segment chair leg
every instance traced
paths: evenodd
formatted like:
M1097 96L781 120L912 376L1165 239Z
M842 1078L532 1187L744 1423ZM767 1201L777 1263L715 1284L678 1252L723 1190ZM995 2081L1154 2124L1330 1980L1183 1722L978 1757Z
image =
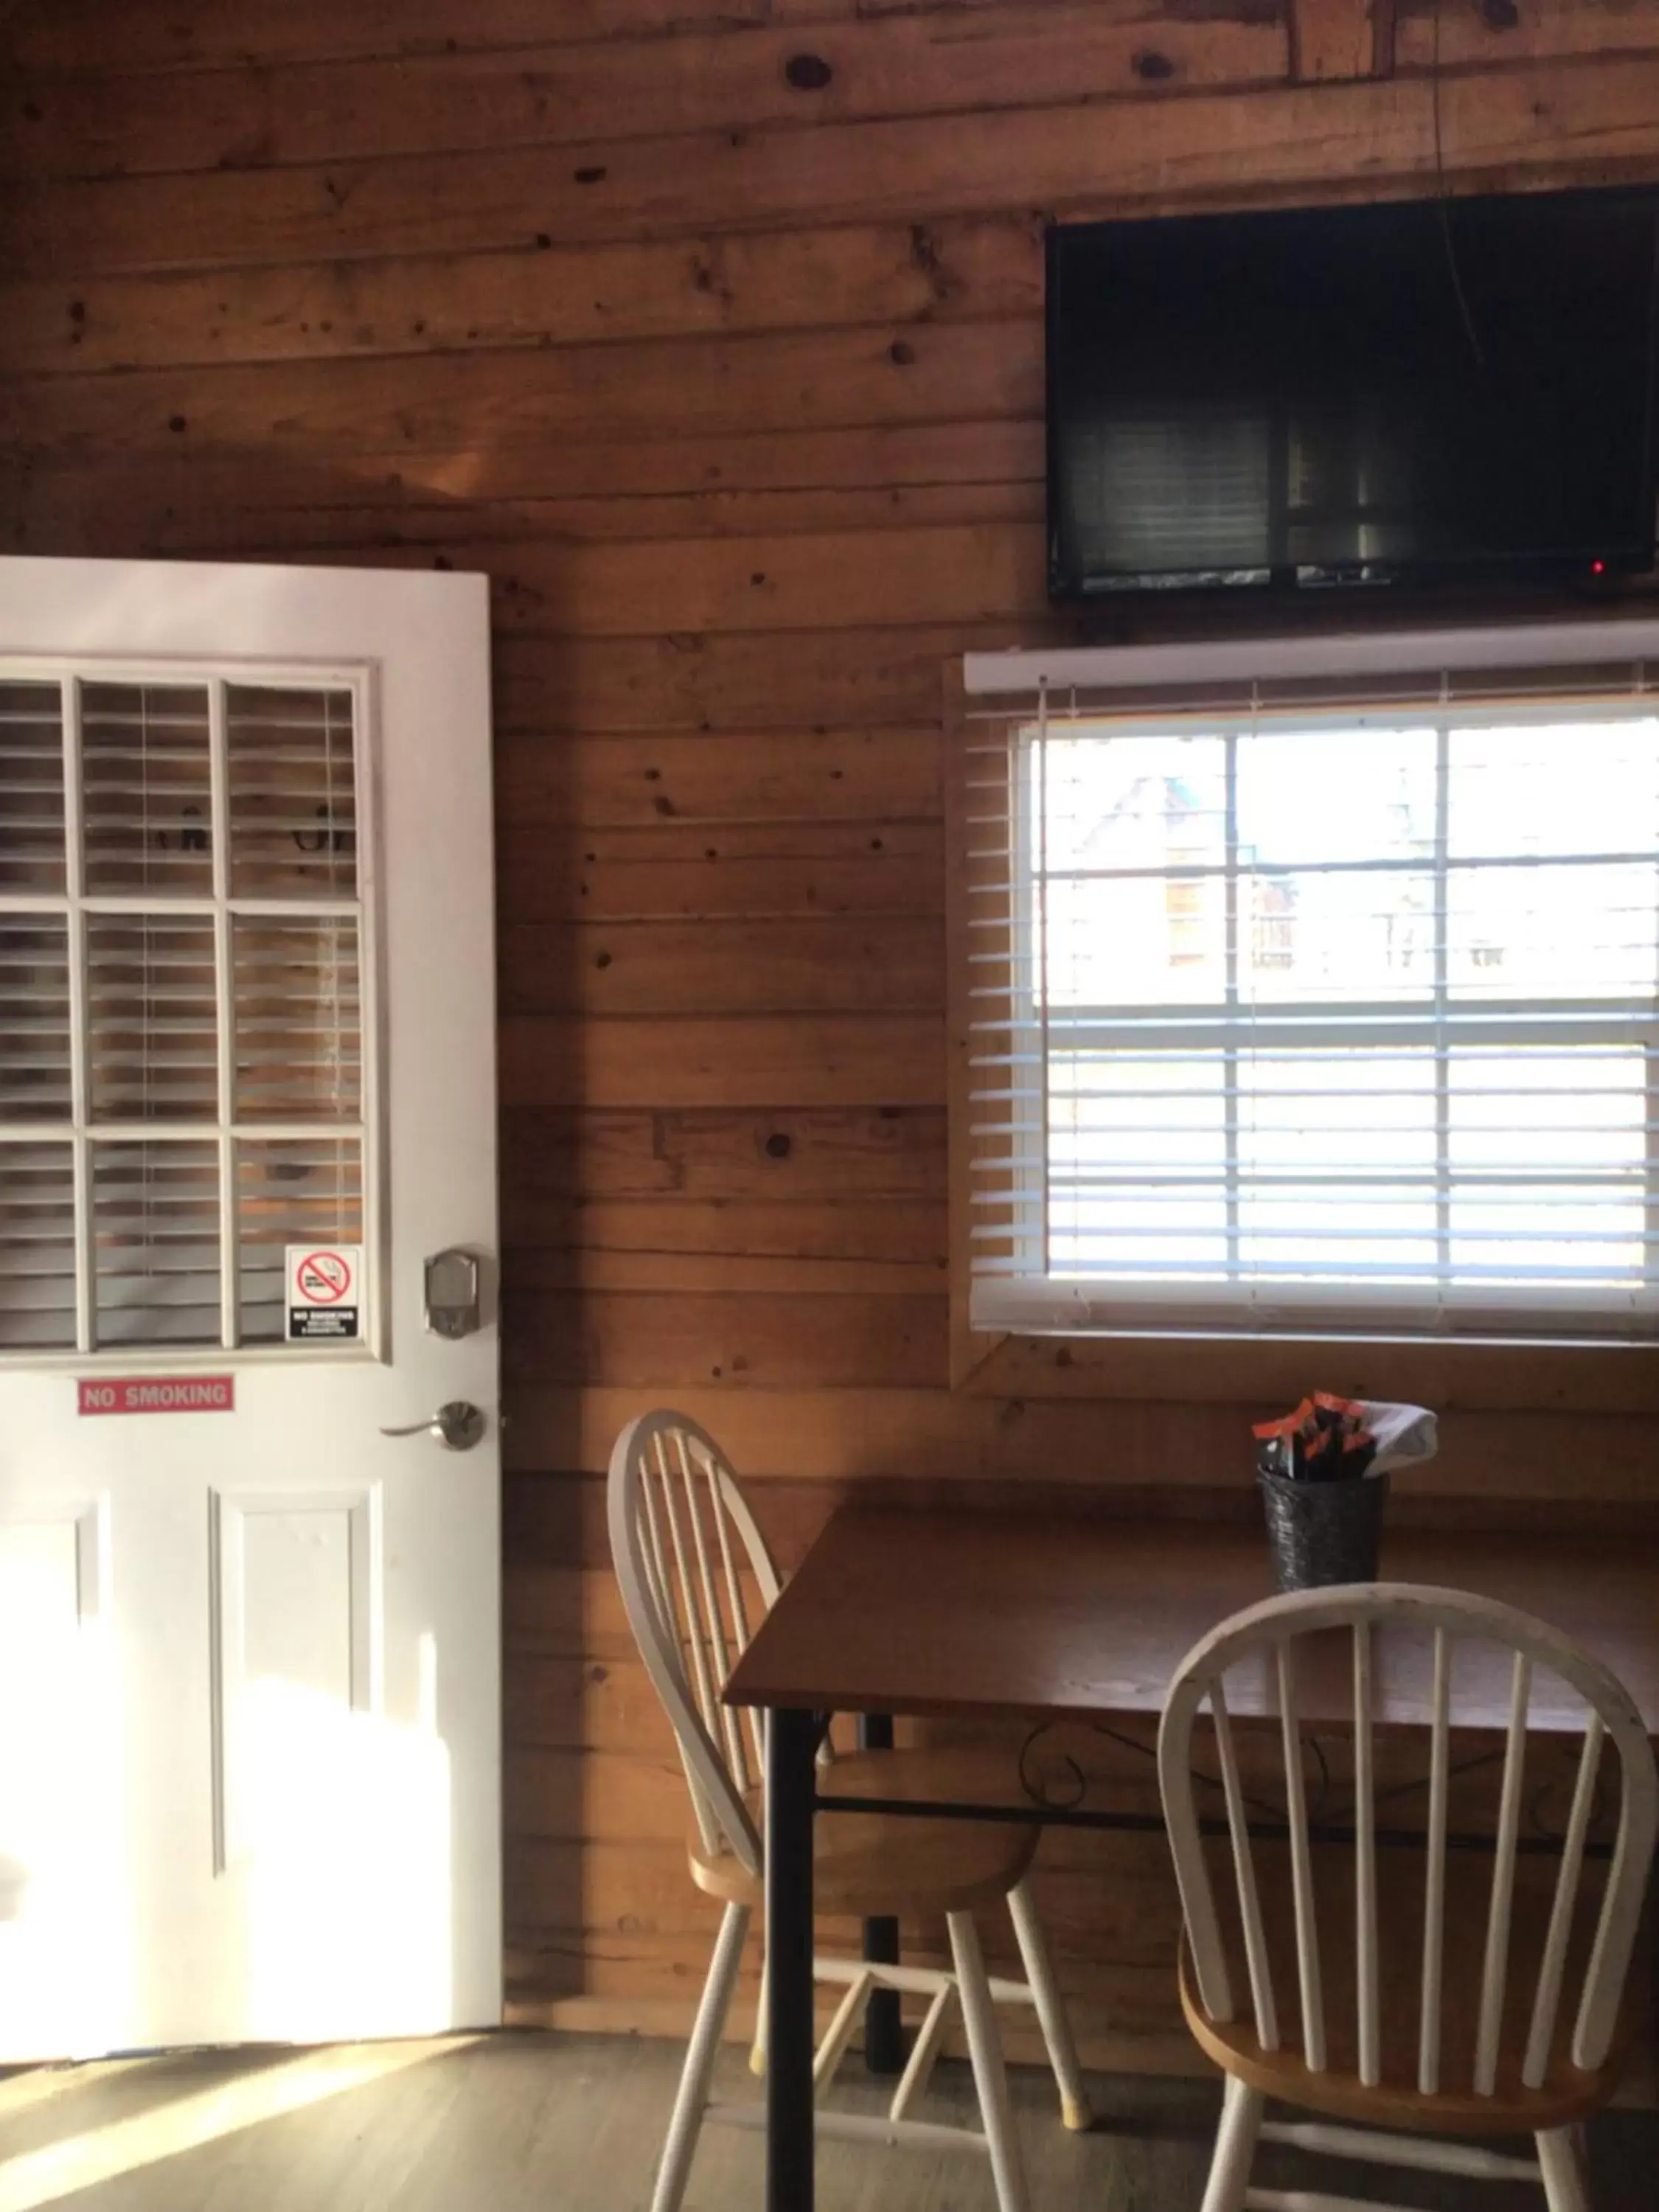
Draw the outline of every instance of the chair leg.
M1201 2212L1243 2212L1250 2172L1265 2105L1264 2097L1231 2075L1226 2081L1222 2115Z
M732 1997L750 1916L750 1907L732 1902L726 1905L686 2056L653 2196L652 2212L679 2212L700 2131L712 2075Z
M1028 1881L1024 1879L1009 1894L1008 1904L1018 1946L1060 2099L1063 2124L1070 2130L1083 2131L1091 2126L1092 2116L1085 2088L1068 2018L1056 1984L1044 1934Z
M749 2059L750 2070L755 2076L763 2078L767 2069L767 2034L769 1973L768 1963L763 1959L755 2033Z
M949 2021L951 2011L958 1994L953 1982L946 1980L937 1991L913 2044L910 2055L890 2106L890 2119L899 2123L908 2118L915 2102L926 2093Z
M1581 2127L1572 2126L1540 2133L1534 2139L1549 2212L1591 2212Z
M1029 2202L1005 2068L977 1929L970 1912L958 1911L946 1917L971 2063L990 2156L1000 2212L1029 2212Z

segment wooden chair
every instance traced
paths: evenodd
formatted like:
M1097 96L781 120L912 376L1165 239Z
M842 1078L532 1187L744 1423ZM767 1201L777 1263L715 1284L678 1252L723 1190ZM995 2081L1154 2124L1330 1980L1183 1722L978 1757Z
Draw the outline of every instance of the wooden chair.
M1203 2212L1334 2206L1338 2199L1249 2186L1257 2140L1419 2170L1541 2182L1552 2212L1589 2212L1581 2122L1611 2097L1620 2067L1620 2010L1654 1850L1659 1783L1642 1717L1607 1670L1541 1622L1510 1607L1448 1589L1379 1583L1291 1594L1242 1611L1200 1641L1176 1672L1159 1734L1159 1778L1185 1918L1180 1991L1189 2027L1228 2081ZM1297 1680L1334 1667L1346 1700L1350 1638L1352 1702L1352 1876L1326 1856L1315 1872L1297 1714ZM1429 1695L1425 1828L1408 1849L1376 1828L1376 1681L1416 1657ZM1494 1818L1472 1833L1449 1829L1449 1802L1468 1796L1470 1778L1449 1756L1460 1661L1467 1670L1496 1668L1509 1714ZM1519 1853L1530 1714L1541 1677L1557 1719L1583 1720L1583 1739L1556 1855ZM1285 1840L1252 1842L1227 1680L1237 1705L1278 1711ZM1194 1723L1207 1700L1232 1865L1219 1907L1194 1802ZM1607 1739L1620 1768L1619 1826L1598 1911L1581 1878ZM1512 2133L1534 2136L1537 2160L1504 2157L1456 2137ZM1366 2124L1263 2124L1269 2095L1338 2123Z
M692 1801L691 1878L725 1907L657 2178L652 2212L678 2212L702 2119L762 2124L763 2106L709 2105L708 2088L751 1915L763 1902L761 1790L764 1750L759 1716L723 1707L720 1692L750 1636L748 1583L762 1611L777 1596L780 1577L735 1477L712 1437L689 1418L662 1409L638 1418L619 1437L609 1466L608 1510L613 1557L627 1612L644 1662L673 1725ZM836 1814L814 1824L814 1902L823 1913L843 1917L937 1916L946 1921L955 1972L816 1957L815 1978L846 1989L814 2060L815 2087L826 2089L876 1989L925 1996L931 2001L885 2118L823 2112L817 2124L822 2135L928 2148L963 2147L989 2154L1001 2212L1024 2212L1028 2203L993 2007L997 2003L1035 2005L1070 2127L1091 2124L1076 2054L1026 1878L1038 1838L1036 1826ZM983 2132L911 2119L959 2002L982 2117ZM837 1784L846 1793L924 1797L951 1794L929 1784L926 1753L892 1750L836 1759ZM975 1912L1006 1899L1029 1981L990 1979L982 1960ZM753 2064L763 2071L764 2052L757 2037Z

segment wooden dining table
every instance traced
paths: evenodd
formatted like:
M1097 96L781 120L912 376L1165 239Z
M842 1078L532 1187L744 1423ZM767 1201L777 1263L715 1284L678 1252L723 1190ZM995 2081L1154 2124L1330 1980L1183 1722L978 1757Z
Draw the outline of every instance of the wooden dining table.
M1273 1593L1269 1559L1260 1527L1046 1510L893 1510L851 1504L833 1514L731 1674L727 1702L766 1710L767 2212L811 2212L813 2202L812 1822L821 1814L876 1809L1120 1829L1145 1828L1148 1815L1105 1805L897 1804L841 1796L820 1784L814 1758L827 1714L1119 1722L1160 1713L1170 1682L1190 1646L1225 1616ZM1614 1671L1659 1741L1659 1537L1644 1529L1593 1533L1398 1528L1387 1535L1383 1567L1388 1578L1472 1591L1542 1616ZM1421 1654L1409 1638L1382 1637L1376 1656L1376 1725L1426 1728L1431 1696ZM1502 1730L1509 1719L1510 1666L1495 1650L1459 1668L1459 1725ZM1298 1695L1304 1723L1340 1723L1352 1717L1352 1674L1334 1651L1328 1668L1298 1669ZM1565 1729L1582 1725L1582 1708L1540 1687L1531 1725ZM1229 1705L1237 1717L1275 1713L1272 1683L1230 1684Z

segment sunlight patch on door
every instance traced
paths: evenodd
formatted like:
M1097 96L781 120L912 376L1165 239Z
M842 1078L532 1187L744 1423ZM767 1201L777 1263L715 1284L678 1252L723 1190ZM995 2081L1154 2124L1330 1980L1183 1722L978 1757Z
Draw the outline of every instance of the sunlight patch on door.
M100 1507L90 1503L82 1510L57 1507L34 1516L18 1508L0 1520L0 1679L29 1691L0 1699L0 2052L30 2051L66 2056L120 2044L126 2036L133 1992L120 1684L109 1631L106 1589L107 1537Z
M451 1991L449 1754L435 1732L435 1698L422 1655L409 1683L385 1683L383 1627L379 1611L381 1495L377 1488L313 1496L218 1496L214 1502L216 1609L216 1869L239 1894L226 1972L244 1977L252 2012L276 2035L297 2040L342 2030L366 2035L447 2021Z

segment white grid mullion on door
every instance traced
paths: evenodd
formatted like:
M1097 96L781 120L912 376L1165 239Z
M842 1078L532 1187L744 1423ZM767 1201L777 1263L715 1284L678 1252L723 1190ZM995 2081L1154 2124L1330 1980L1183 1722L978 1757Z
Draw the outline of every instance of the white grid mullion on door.
M9 890L4 893L3 906L7 915L65 915L70 910L73 902L65 894L33 892ZM67 742L67 719L65 724L65 746Z
M162 1351L189 1361L234 1348L243 1357L287 1356L276 1345L243 1345L238 1180L242 1145L301 1145L335 1153L337 1185L345 1188L345 1148L356 1149L362 1237L368 1259L361 1348L384 1354L385 1310L379 1285L386 1262L380 1068L381 1030L376 929L371 675L361 665L324 668L277 663L231 666L204 662L112 664L4 657L6 678L55 684L61 706L66 872L62 890L9 890L0 900L5 913L60 919L65 930L71 1096L69 1119L9 1121L0 1128L0 1155L34 1142L70 1148L73 1179L75 1347L53 1348L45 1358L66 1362L98 1351L96 1147L125 1143L167 1151L191 1143L216 1145L218 1162L219 1342L180 1344L147 1336L112 1348L140 1359ZM86 798L82 772L83 685L87 683L202 686L209 702L211 890L174 895L88 890L85 844ZM342 756L349 753L356 817L355 896L332 888L280 896L234 894L231 849L230 714L233 687L251 684L343 691L350 697L350 730L335 725ZM95 916L161 926L185 919L213 926L216 1092L215 1116L161 1121L98 1116L93 1095L92 980L88 940ZM291 923L351 922L357 946L360 1110L352 1120L325 1121L315 1115L237 1121L236 917ZM323 833L331 858L337 832L331 783Z
M352 752L356 805L356 897L350 907L356 917L361 1130L359 1160L362 1230L366 1262L362 1341L380 1360L389 1358L388 1304L382 1286L391 1280L390 1212L384 1204L385 1103L381 1078L386 1042L381 1028L379 943L379 844L380 799L372 744L374 698L372 677L362 669L352 675L348 686L352 703Z
M235 1348L240 1334L237 1154L233 1130L235 1109L235 1019L231 915L228 904L230 884L229 816L225 681L216 678L209 686L209 723L216 1049L217 1141L220 1188L220 1291L222 1343L228 1350Z
M69 1016L70 1054L76 1339L76 1351L89 1353L96 1346L92 1162L88 1124L90 1117L89 1046L85 914L82 903L85 878L81 759L81 690L78 679L66 674L61 683Z

